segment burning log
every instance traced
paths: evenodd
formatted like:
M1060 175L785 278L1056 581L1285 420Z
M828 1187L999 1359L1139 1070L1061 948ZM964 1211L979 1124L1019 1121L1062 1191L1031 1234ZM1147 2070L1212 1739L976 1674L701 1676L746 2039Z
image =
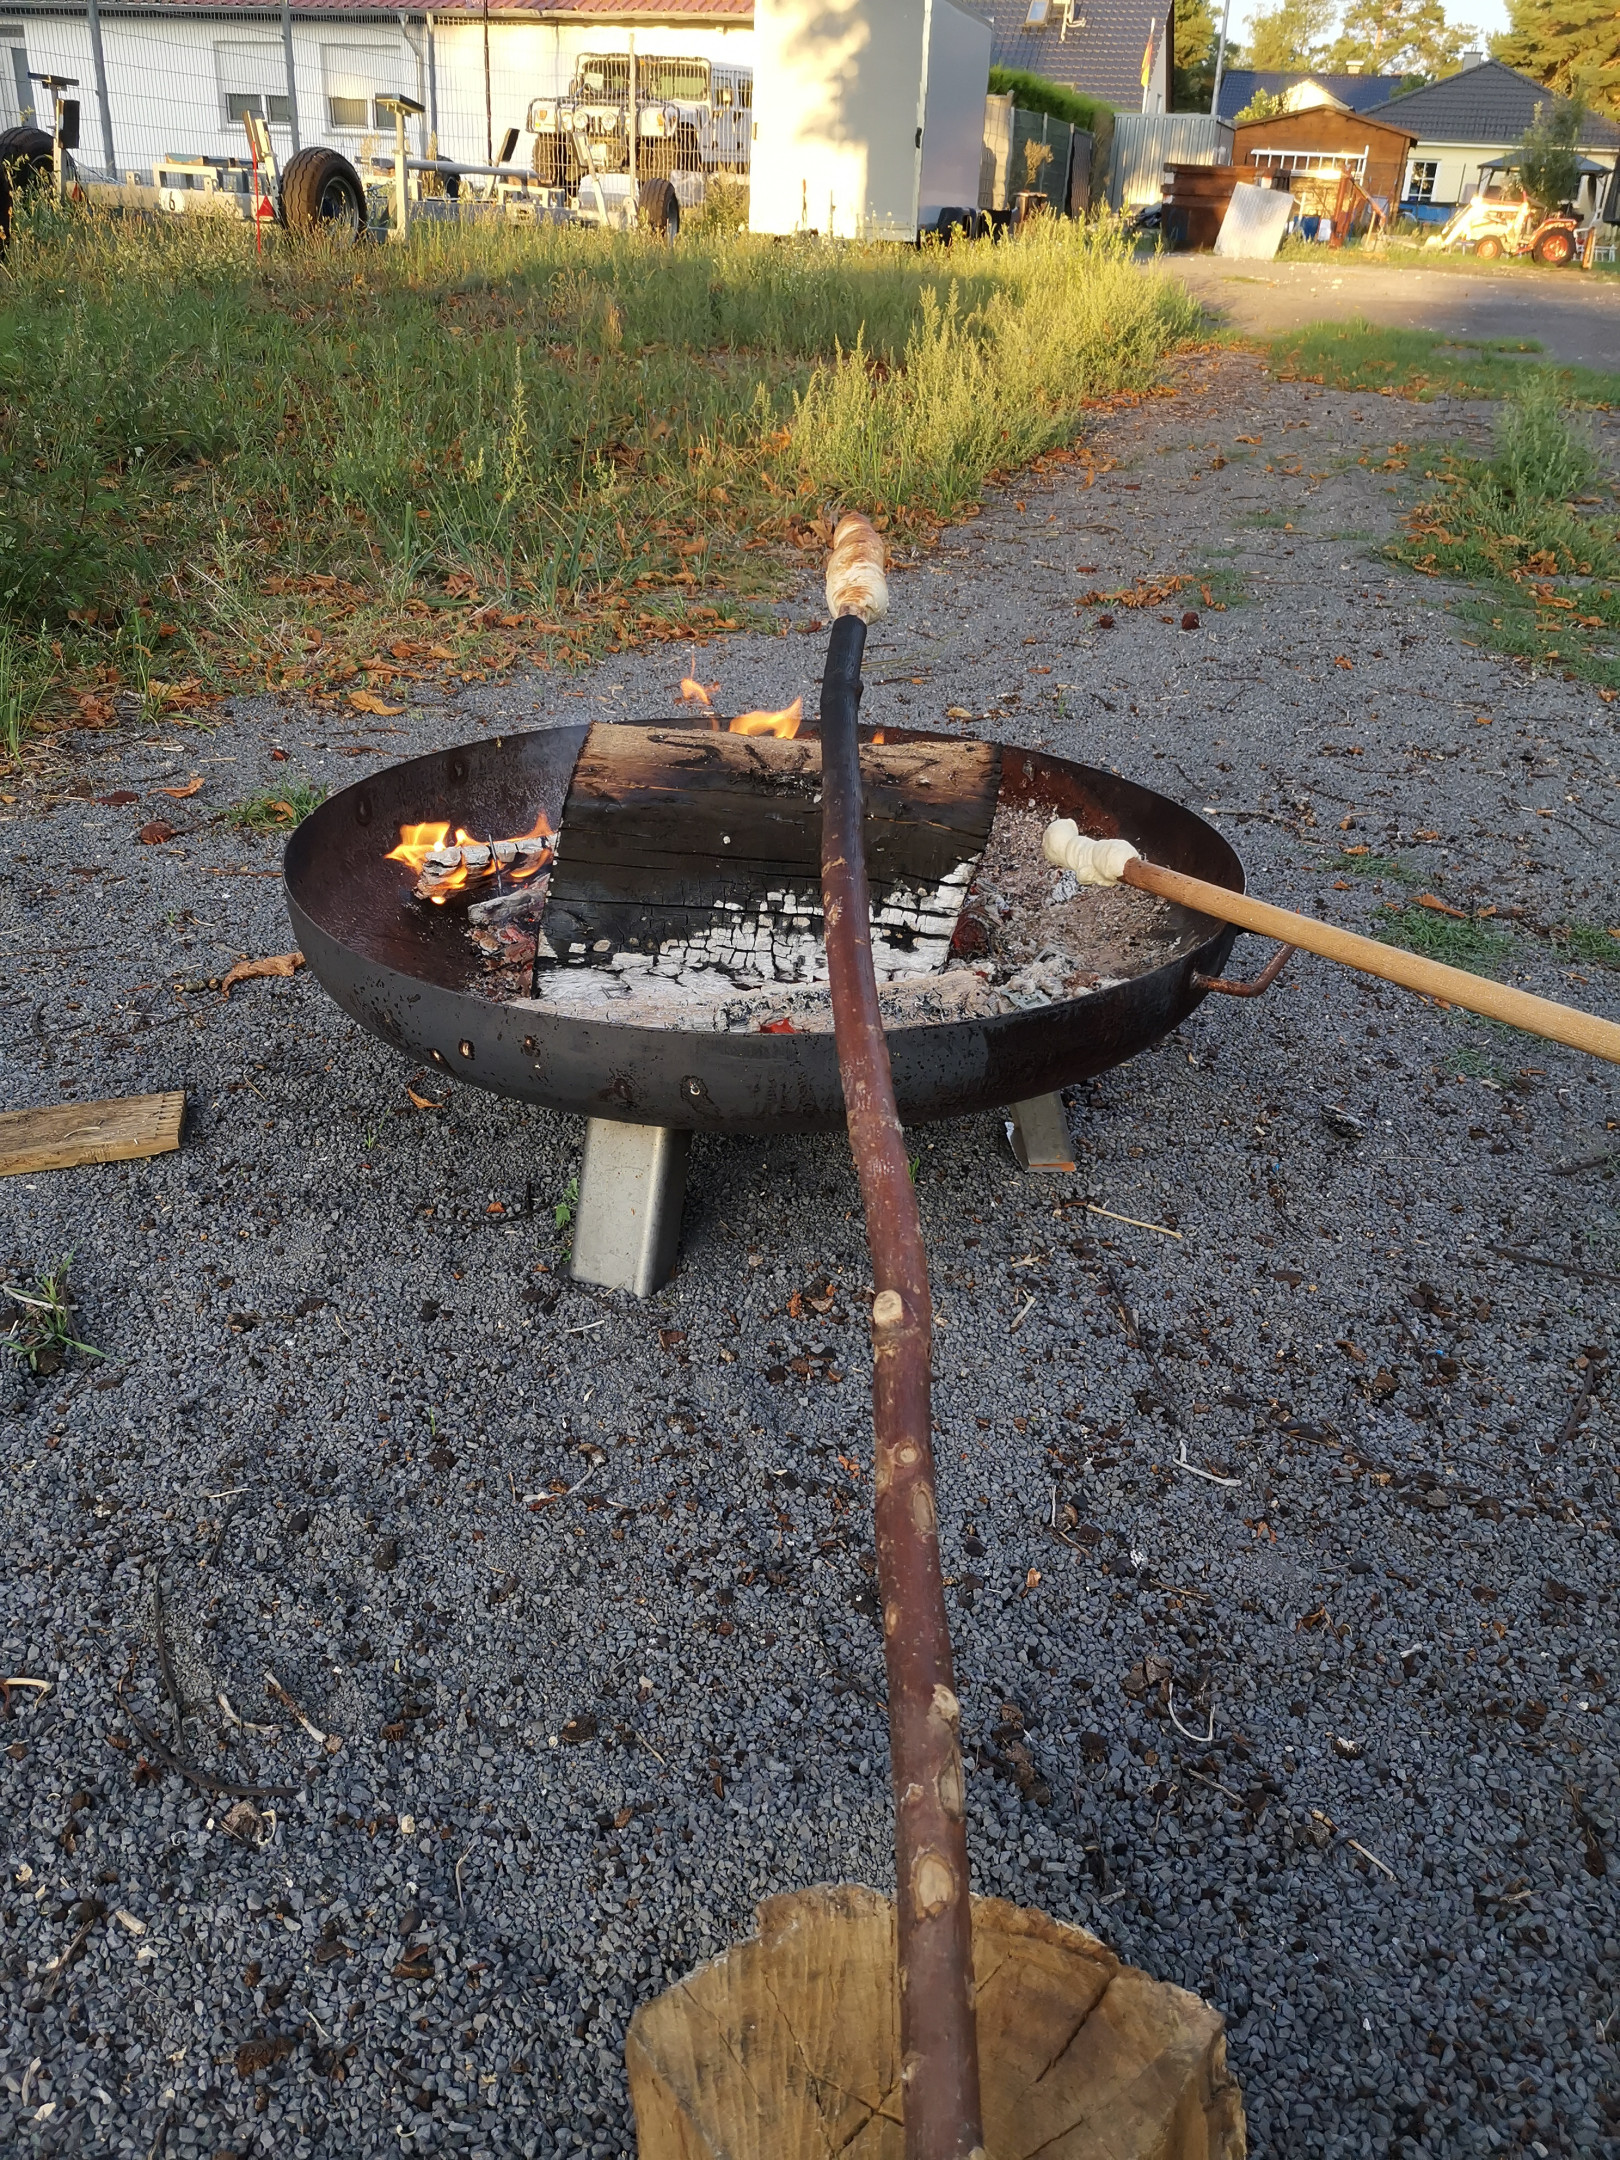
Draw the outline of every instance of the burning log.
M418 874L411 896L441 907L454 895L466 893L489 879L528 880L552 863L555 841L543 812L530 833L521 836L480 841L460 827L451 842L448 821L423 823L402 827L399 844L385 859L405 863Z

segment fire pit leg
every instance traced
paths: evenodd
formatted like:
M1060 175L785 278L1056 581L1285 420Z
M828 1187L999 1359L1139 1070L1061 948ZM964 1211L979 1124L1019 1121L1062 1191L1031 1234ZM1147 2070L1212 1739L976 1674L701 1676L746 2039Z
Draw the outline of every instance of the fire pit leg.
M1020 1167L1027 1171L1072 1173L1076 1167L1074 1148L1061 1095L1054 1093L1012 1104L1008 1133L1012 1149Z
M587 1121L570 1273L575 1279L646 1298L662 1287L673 1271L679 1240L691 1132L638 1125L594 1117Z

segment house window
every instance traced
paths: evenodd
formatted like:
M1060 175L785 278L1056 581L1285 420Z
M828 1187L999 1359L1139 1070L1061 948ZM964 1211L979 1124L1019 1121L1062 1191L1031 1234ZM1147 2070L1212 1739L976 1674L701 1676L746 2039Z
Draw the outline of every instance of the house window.
M1027 31L1043 30L1047 27L1050 13L1050 0L1028 0L1027 12L1022 28Z
M321 46L323 84L329 127L335 132L393 131L393 116L375 105L378 98L399 95L408 76L397 48L389 46Z
M217 43L214 50L222 123L229 130L239 129L244 119L251 116L268 121L272 126L291 126L292 106L288 96L284 54L279 44L264 42Z
M30 82L24 30L20 24L0 24L0 128L33 122L36 92Z
M1433 202L1439 167L1437 160L1414 160L1409 162L1405 200L1426 203Z

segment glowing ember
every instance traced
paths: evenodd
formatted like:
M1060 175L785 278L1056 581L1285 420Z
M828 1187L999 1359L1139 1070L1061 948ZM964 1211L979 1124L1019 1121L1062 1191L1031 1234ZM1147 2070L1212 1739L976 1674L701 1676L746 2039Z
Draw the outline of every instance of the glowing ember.
M542 811L528 834L510 838L481 841L459 826L452 842L448 822L427 822L401 827L399 845L384 858L404 863L417 874L412 895L440 906L453 894L492 877L518 883L549 867L555 853L550 823Z
M682 702L696 705L707 711L712 709L712 696L721 687L716 683L706 686L691 677L683 677L680 688L680 697Z
M783 740L791 739L797 735L802 719L802 698L796 698L790 707L778 712L757 711L738 716L728 723L729 732L750 736L770 735Z

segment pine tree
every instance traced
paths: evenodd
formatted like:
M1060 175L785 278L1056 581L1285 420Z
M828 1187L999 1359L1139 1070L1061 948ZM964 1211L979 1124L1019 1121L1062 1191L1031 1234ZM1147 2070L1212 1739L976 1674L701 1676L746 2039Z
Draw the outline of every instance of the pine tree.
M1219 25L1210 0L1174 0L1174 81L1173 110L1185 112L1209 112L1211 102ZM1234 43L1229 36L1226 61L1227 68L1234 66Z
M1493 56L1565 95L1580 91L1591 104L1620 113L1620 16L1611 0L1510 0L1510 29L1493 42Z
M1275 9L1252 18L1246 63L1255 70L1308 70L1325 66L1326 40L1336 12L1334 0L1279 0Z
M1367 73L1421 77L1426 80L1456 72L1462 52L1478 35L1468 26L1448 24L1442 0L1350 0L1329 63L1336 70L1346 70L1356 63Z

